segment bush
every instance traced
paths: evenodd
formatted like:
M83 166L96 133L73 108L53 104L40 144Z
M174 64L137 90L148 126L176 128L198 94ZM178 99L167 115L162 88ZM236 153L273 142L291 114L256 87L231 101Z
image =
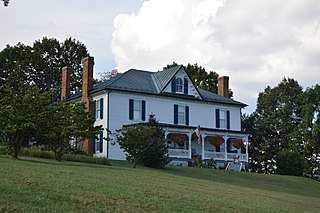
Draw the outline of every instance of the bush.
M7 146L0 143L0 155L8 155L9 154L9 150Z
M208 162L208 168L216 169L217 168L216 161L214 159L210 159Z
M303 159L301 155L297 152L286 149L284 149L279 152L277 157L276 158L277 166L276 173L278 174L285 175L289 175L302 176L303 172Z
M105 165L111 165L110 162L107 158L97 158L85 155L84 155L82 151L78 151L79 154L66 154L62 156L62 160L67 161L79 162L84 163L98 164ZM42 150L38 148L23 148L20 150L20 154L21 156L32 157L50 159L54 159L55 157L55 155L53 151L48 151Z
M133 163L133 168L138 164L145 166L156 168L163 168L169 161L168 155L168 151L166 146L164 137L164 133L162 129L158 124L156 120L153 115L151 115L148 123L144 124L134 125L124 127L120 130L118 130L117 140L120 146L127 154L126 159Z
M196 156L195 160L194 161L194 167L201 168L202 166L202 160L200 156Z
M71 154L66 154L62 156L62 160L69 161L85 163L99 164L104 165L111 165L109 160L108 159L103 157L104 158L99 158L88 156L81 154L80 155L76 154L77 155Z
M21 149L19 154L22 156L32 157L41 158L50 159L54 159L54 153L51 151L47 151L36 148L23 148Z

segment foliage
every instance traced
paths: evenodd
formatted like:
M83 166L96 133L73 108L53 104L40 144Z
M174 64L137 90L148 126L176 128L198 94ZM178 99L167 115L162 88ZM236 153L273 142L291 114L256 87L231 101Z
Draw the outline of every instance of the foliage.
M65 101L57 101L48 106L45 113L44 118L40 122L38 133L35 137L38 145L40 144L45 145L51 149L55 154L55 159L59 161L61 160L63 155L70 150L70 144L69 142L71 137L92 138L102 130L102 126L93 126L95 120L92 114L88 112L85 112L85 107L84 103L73 103L71 104Z
M300 123L301 123L302 117L300 106L301 106L301 95L303 94L301 86L294 79L285 79L274 88L267 87L264 91L260 93L257 102L257 107L254 119L254 139L256 142L254 149L255 154L254 156L253 162L258 164L257 170L266 173L275 173L276 171L277 163L275 159L278 153L283 149L289 148L297 152L300 152L300 145L301 141L297 141L295 136L293 133L297 130ZM288 164L287 168L291 167L289 160L287 163Z
M217 167L216 161L214 159L210 159L208 162L208 168L216 169Z
M78 91L81 87L82 71L82 67L81 63L83 58L89 55L86 46L75 39L69 38L61 43L57 39L44 37L42 40L35 41L32 47L24 45L20 43L14 46L7 45L0 53L0 85L8 84L15 88L16 82L22 82L28 84L35 84L41 90L49 90L53 88L59 88L61 85L61 67L68 66L72 68L71 77L71 83L70 87L71 91Z
M101 73L97 73L100 75L100 79L101 83L103 81L109 80L118 76L122 74L120 73L119 73L117 69L113 69L113 70Z
M41 92L37 87L26 84L21 83L17 83L16 89L14 89L8 85L4 85L2 92L3 96L0 100L0 135L5 141L10 150L10 152L13 158L17 158L21 147L31 140L38 130L38 126L40 121L44 119L45 108L49 103L51 99L51 92Z
M242 124L243 130L251 132L249 151L249 160L250 170L258 172L297 175L304 175L316 179L320 179L320 169L319 171L320 160L320 86L316 85L315 87L309 88L304 92L298 82L293 79L284 79L279 85L273 88L268 86L264 92L260 93L257 103L257 110L250 115L246 115L242 116Z
M276 163L277 167L275 172L278 174L286 175L290 175L301 176L303 173L303 158L300 153L287 149L282 149L277 155L275 159L277 164Z
M194 159L194 167L201 168L202 166L202 159L198 154Z
M128 126L123 127L120 131L118 129L117 140L120 146L127 154L127 160L133 163L134 168L138 164L150 167L159 168L163 168L168 162L168 152L167 148L165 144L164 133L162 129L158 124L154 116L155 115L150 115L148 123Z
M199 88L215 93L217 93L218 89L218 79L219 75L214 71L209 71L207 72L204 67L200 66L196 63L197 64L192 64L188 63L186 67L185 65L184 67L187 73L195 84ZM171 63L173 64L168 64L167 66L162 69L164 70L177 66L179 65L175 62ZM229 97L233 97L233 92L229 89Z

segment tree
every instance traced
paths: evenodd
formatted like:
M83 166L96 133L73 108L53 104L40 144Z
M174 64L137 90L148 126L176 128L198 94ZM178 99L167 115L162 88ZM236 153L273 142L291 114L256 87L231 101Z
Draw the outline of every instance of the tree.
M303 121L300 126L300 133L303 137L304 156L305 160L304 169L304 174L305 176L320 180L320 86L316 85L315 87L309 88L304 92L302 112L303 112Z
M258 165L256 169L265 173L276 173L280 162L277 160L282 150L286 150L286 155L280 159L284 159L291 153L302 155L302 151L301 147L302 139L298 137L296 133L299 131L299 126L302 121L301 104L302 106L301 98L303 94L301 86L294 79L285 79L274 88L267 87L264 92L260 93L257 102L257 108L254 117L254 139L253 162L256 162ZM285 162L281 162L282 168L288 168L287 173L281 169L281 174L290 174L291 169L295 166L289 161Z
M33 138L37 130L39 121L44 117L45 108L50 101L51 96L50 92L41 92L37 87L19 82L15 89L8 85L4 86L2 91L4 95L0 100L0 134L4 139L10 150L11 155L14 159L18 158L20 148Z
M102 127L98 126L94 127L94 118L92 114L88 112L85 112L85 107L84 103L73 103L71 104L65 101L57 101L47 106L44 116L42 120L39 124L37 135L36 134L35 139L39 145L41 144L46 146L55 153L55 159L59 161L62 159L63 154L70 150L70 142L71 137L92 138L96 135L102 131Z
M100 77L100 81L104 81L109 80L119 75L121 75L121 73L119 73L117 69L113 69L113 70L101 73L99 73Z
M82 76L82 58L83 58L89 55L85 45L74 39L70 38L67 39L62 43L53 38L49 39L45 37L41 40L35 41L32 47L23 45L19 43L14 47L7 45L5 49L0 52L0 80L2 84L9 84L13 87L17 81L29 84L37 85L43 91L61 87L61 67L68 66L72 68L71 79L71 86L70 84L71 91L77 91L81 88Z
M215 93L217 93L218 89L218 79L219 75L216 72L212 71L207 72L204 67L198 65L197 63L192 65L193 64L188 63L187 66L184 66L187 73L198 88L201 88L208 91ZM165 67L163 67L163 70L177 66L179 65L175 62L171 63L173 64L169 64ZM229 97L233 97L233 92L229 89Z
M127 160L133 163L133 167L135 168L137 164L157 168L163 168L168 162L168 153L164 137L164 133L162 129L158 124L154 116L155 115L150 115L148 123L144 124L140 124L128 126L123 127L120 131L118 129L117 140L123 150L127 152Z

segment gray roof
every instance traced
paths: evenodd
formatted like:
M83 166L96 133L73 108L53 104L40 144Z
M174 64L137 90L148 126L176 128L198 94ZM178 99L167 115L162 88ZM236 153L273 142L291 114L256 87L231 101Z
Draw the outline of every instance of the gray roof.
M92 94L104 90L117 90L124 91L141 93L152 94L163 96L167 96L191 100L198 100L200 99L193 96L180 94L168 93L163 93L164 88L170 83L172 79L175 75L181 68L184 69L182 65L167 69L163 71L154 72L132 69L111 79L94 85L90 93ZM246 104L239 102L229 98L223 97L211 92L198 88L202 101L226 104L237 105L242 106L247 106ZM70 96L69 100L81 97L81 92L79 92Z

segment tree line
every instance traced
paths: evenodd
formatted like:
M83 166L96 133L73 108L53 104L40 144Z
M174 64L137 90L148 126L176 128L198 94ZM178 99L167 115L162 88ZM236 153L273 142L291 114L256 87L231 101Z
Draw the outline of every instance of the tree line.
M320 112L320 85L310 87L303 91L302 87L296 80L289 78L284 78L278 85L272 88L268 85L259 95L257 101L257 108L252 114L242 116L242 123L243 130L249 131L251 134L249 155L250 159L249 166L251 170L257 172L304 176L320 180Z

